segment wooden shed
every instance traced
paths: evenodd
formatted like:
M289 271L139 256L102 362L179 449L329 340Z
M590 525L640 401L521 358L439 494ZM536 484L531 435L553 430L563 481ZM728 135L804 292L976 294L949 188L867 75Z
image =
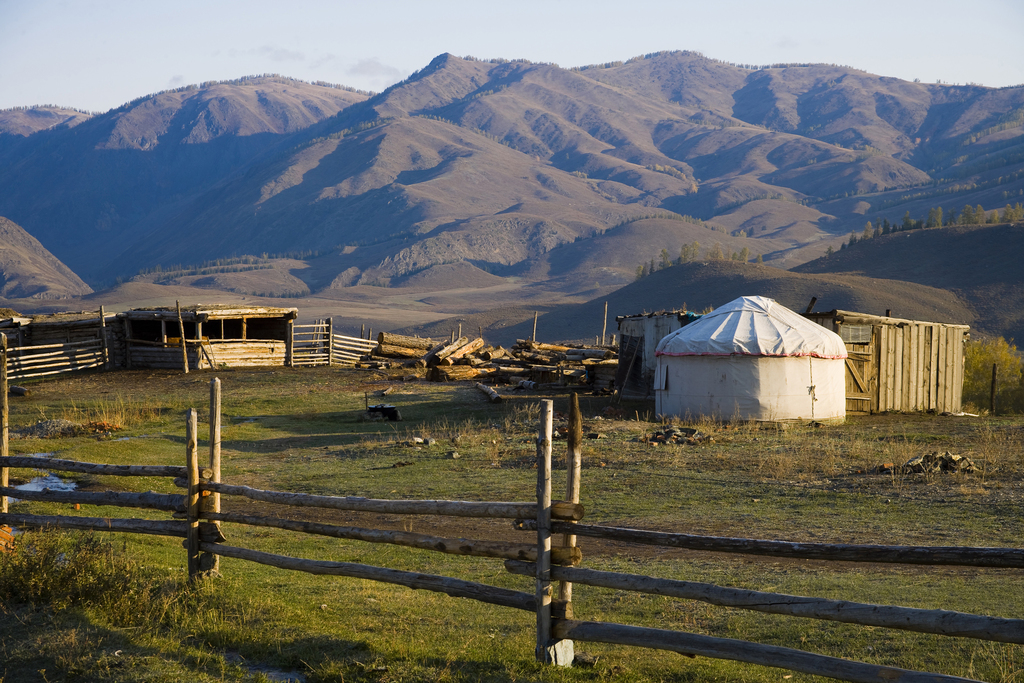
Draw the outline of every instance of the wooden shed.
M278 366L291 365L293 326L298 313L296 308L247 307L202 304L180 308L180 314L176 307L132 309L117 316L122 320L126 345L125 367L170 368L183 368L182 338L189 369L214 369L227 367Z
M804 313L805 317L839 334L847 348L849 356L846 363L846 408L848 414L864 414L892 411L915 412L920 411L961 412L964 365L964 344L969 338L969 326L965 325L917 321L838 310Z
M654 378L657 366L655 351L659 341L666 336L698 318L700 315L682 310L616 317L619 333L618 368L616 374L615 384L624 398L642 399L654 396Z
M18 316L0 320L0 332L8 339L8 374L13 379L25 379L81 370L119 366L124 356L124 340L114 314L108 314L102 309L92 312L71 312Z

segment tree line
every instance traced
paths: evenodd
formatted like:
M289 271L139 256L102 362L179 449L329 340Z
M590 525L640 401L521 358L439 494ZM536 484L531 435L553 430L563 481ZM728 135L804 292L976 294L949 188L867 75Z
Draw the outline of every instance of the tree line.
M636 279L639 280L650 275L655 272L688 262L701 260L701 245L697 240L689 244L683 243L678 258L672 259L667 248L663 248L658 259L652 258L649 263L638 265L636 269ZM749 247L744 247L738 252L732 252L731 257L720 243L716 242L713 247L705 249L703 260L731 260L745 263L749 262L751 257ZM755 263L763 263L762 255L758 254L755 259Z
M913 219L908 210L900 223L890 223L888 219L876 219L875 224L868 220L862 232L855 231L851 233L848 241L841 244L841 249L869 239L894 232L953 226L1010 223L1024 221L1024 206L1019 202L1014 205L1007 204L1001 211L997 210L986 211L980 204L974 207L968 204L959 212L954 209L946 212L940 207L931 208L925 217L919 220ZM831 245L826 252L826 256L830 256L834 251Z

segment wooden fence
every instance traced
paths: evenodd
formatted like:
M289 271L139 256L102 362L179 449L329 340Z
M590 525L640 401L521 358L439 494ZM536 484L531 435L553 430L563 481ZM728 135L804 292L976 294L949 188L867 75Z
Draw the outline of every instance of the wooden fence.
M309 366L330 365L353 366L363 355L367 355L377 346L376 342L366 339L334 334L333 318L317 319L313 324L293 325L292 340L292 356L291 365L296 366Z
M42 343L36 338L34 344L25 338L24 330L20 328L8 328L0 334L6 338L9 333L15 343L8 341L7 360L7 373L11 380L28 379L88 369L108 367L111 361L111 349L108 343L108 332L104 308L100 307L97 319L76 319L57 329L55 325L40 324Z
M574 400L570 418L566 501L551 500L552 401L543 401L537 452L537 501L499 502L428 500L386 500L267 491L220 482L219 379L211 383L210 467L199 468L196 413L189 411L186 427L186 467L166 466L105 465L47 458L9 457L6 450L7 415L4 397L2 469L3 522L24 527L58 527L185 537L189 574L194 580L217 566L217 557L230 557L308 573L361 578L428 590L537 613L536 657L542 662L571 665L574 641L614 643L670 650L683 654L735 660L850 681L870 683L932 683L970 680L953 676L919 672L825 656L795 649L647 627L579 620L572 610L573 583L642 592L761 612L1009 643L1024 643L1024 621L939 610L918 609L778 594L582 568L577 538L583 536L659 546L749 555L851 562L874 562L1024 568L1023 549L820 544L691 535L579 524L584 512L579 504L581 420ZM222 522L268 527L323 536L392 544L451 554L504 559L507 571L536 579L533 594L458 579L353 563L308 560L224 544ZM451 539L408 532L351 527L221 511L222 494L280 505L384 513L515 519L519 529L536 531L536 543L521 544L488 540ZM147 493L20 491L7 487L10 466L109 475L172 477L187 492L183 495ZM6 495L28 500L144 508L172 512L172 518L163 520L9 514ZM562 534L561 544L554 547L552 534ZM552 586L560 581L557 599Z

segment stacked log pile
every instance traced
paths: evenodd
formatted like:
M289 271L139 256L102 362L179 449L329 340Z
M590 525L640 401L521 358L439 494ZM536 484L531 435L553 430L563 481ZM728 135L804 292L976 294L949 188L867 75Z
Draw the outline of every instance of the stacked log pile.
M408 367L426 368L429 381L452 381L473 379L479 382L515 384L528 389L544 389L578 385L592 385L595 389L609 390L613 389L617 360L616 351L610 347L555 345L519 339L511 349L487 345L481 337L438 340L380 332L373 356L382 359L393 359Z

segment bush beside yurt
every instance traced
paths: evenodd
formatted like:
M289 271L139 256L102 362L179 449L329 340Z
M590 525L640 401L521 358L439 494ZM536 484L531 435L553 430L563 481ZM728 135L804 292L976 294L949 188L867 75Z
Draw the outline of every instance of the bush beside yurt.
M792 420L841 421L845 418L845 371L846 347L839 336L765 297L740 297L663 338L655 349L658 362L655 378L656 410L659 415L696 418L702 416L725 420L787 421Z

